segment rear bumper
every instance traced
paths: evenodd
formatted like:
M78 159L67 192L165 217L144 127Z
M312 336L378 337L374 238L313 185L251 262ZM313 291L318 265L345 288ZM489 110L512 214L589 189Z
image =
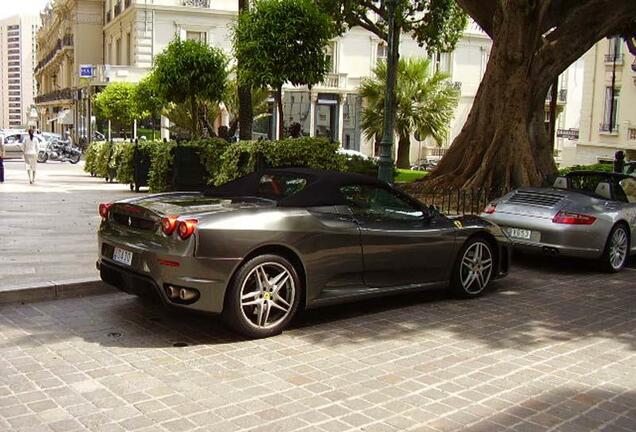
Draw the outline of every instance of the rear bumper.
M532 236L528 240L509 238L515 249L538 253L545 253L591 259L596 259L600 257L603 251L609 230L611 226L606 227L604 221L598 219L592 226L555 224L551 219L501 213L492 215L481 215L486 219L497 224L506 232L508 228L518 228L532 230Z
M223 309L225 292L234 271L241 259L208 259L161 254L145 249L137 249L128 244L120 244L109 239L99 238L100 255L97 263L100 269L100 275L103 281L127 293L141 295L151 295L159 297L163 303L180 308L212 313L220 313ZM169 298L166 290L168 286L195 290L198 294L196 300L187 304L174 299ZM112 259L114 247L119 247L133 253L133 259L131 265L121 264Z

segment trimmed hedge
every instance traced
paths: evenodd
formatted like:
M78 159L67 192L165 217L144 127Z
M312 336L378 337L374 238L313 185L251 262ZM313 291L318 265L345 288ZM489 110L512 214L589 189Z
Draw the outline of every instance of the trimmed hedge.
M179 144L179 147L192 147L198 155L206 173L204 180L207 184L221 184L235 179L254 171L259 168L293 166L361 173L377 177L377 162L373 160L346 156L338 153L339 144L323 138L304 137L277 141L247 141L231 144L219 138L204 139ZM111 143L101 142L93 142L87 150L85 171L107 178L115 176L118 182L126 184L134 184L134 144L126 142ZM150 169L148 175L148 182L151 192L171 191L176 142L150 141L143 141L138 144L139 150L147 154L150 160Z
M340 144L322 138L304 137L293 139L293 138L276 141L247 141L234 144L228 147L221 157L221 167L214 180L214 184L221 184L238 178L256 170L259 158L266 167L280 167L291 166L344 171L346 167L346 157L337 153Z
M584 165L578 165L570 167L559 169L559 175L563 176L573 171L594 171L609 172L613 172L613 165L610 163L596 163L598 164Z

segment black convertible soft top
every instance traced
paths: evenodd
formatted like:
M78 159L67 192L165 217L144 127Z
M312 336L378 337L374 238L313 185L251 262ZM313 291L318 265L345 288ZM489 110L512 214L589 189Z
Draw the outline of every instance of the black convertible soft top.
M373 177L358 174L307 168L271 168L249 174L233 181L211 188L204 193L208 196L227 197L261 197L271 199L277 202L277 206L284 207L310 207L348 204L340 190L341 186L352 185L373 185L390 188L388 184ZM267 175L294 176L307 180L305 186L297 192L284 196L277 196L270 194L264 194L259 189L262 177Z

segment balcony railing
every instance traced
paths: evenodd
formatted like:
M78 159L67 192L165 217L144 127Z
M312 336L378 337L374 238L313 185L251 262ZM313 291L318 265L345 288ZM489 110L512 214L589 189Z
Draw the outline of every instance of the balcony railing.
M603 133L614 134L618 134L619 132L619 125L617 124L610 125L609 123L601 123L599 129L599 131Z
M619 64L623 64L624 60L624 54L606 54L605 57L605 63L608 64L613 64L611 63Z
M347 88L347 74L339 73L330 73L325 76L325 78L322 83L319 84L319 87L344 89Z
M182 5L185 6L193 7L208 8L210 7L210 0L182 0Z
M43 59L39 61L35 69L35 72L39 71L42 68L52 60L58 52L64 48L70 47L74 47L74 40L72 34L66 34L62 39L58 39L54 47Z
M43 95L35 96L35 103L43 103L61 100L69 100L73 98L73 90L68 88L57 90Z

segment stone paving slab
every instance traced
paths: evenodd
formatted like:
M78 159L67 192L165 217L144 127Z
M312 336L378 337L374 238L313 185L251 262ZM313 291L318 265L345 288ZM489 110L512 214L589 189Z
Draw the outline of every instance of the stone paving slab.
M72 165L68 163L51 162L39 165L35 185L29 185L23 161L5 161L6 182L0 186L0 298L16 298L5 292L21 288L30 288L27 300L50 298L63 291L62 287L70 280L98 281L98 274L95 268L96 254L96 231L100 220L97 211L99 202L107 202L136 195L125 185L111 184L101 179L92 177L83 172L83 163Z
M486 296L472 301L452 300L443 291L403 296L305 312L282 336L247 342L226 331L215 318L172 312L132 296L119 293L36 303L0 305L0 430L15 431L369 431L577 431L635 431L636 424L636 271L630 269L615 275L600 274L575 261L524 258L516 263L509 278L497 282Z

